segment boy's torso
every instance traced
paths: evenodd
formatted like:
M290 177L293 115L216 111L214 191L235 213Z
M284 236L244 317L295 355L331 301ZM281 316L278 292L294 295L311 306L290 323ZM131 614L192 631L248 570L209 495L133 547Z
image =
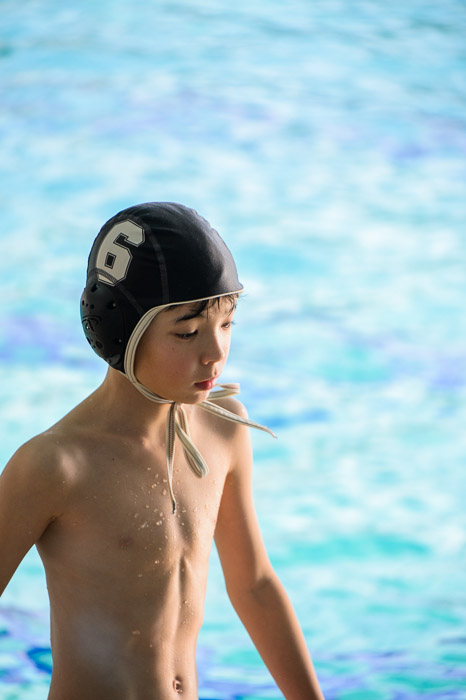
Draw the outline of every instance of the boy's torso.
M177 502L177 513L173 514L168 489L164 444L152 445L83 420L83 405L50 432L50 439L56 441L66 468L68 485L62 512L47 529L37 545L45 567L51 604L52 646L54 664L50 700L100 700L105 697L114 700L163 700L182 696L187 700L197 699L197 682L195 666L195 646L202 619L209 555L225 477L231 460L231 427L195 408L191 410L190 426L192 435L210 468L210 475L200 480L192 473L178 444L175 454L173 484Z

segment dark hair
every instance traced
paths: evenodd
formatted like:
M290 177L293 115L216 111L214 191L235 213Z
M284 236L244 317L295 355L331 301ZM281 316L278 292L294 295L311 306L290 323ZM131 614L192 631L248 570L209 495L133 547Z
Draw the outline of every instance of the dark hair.
M215 297L196 302L187 302L187 304L191 306L192 312L183 319L186 320L197 317L203 313L203 311L207 310L207 312L215 306L219 310L221 301L224 300L230 303L230 312L236 307L236 305L239 294L234 293ZM164 311L169 311L177 308L180 304L174 304L167 307Z

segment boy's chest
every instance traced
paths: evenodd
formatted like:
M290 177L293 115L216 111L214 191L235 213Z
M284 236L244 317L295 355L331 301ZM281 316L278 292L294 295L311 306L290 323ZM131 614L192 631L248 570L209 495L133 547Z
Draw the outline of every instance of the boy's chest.
M177 506L173 514L164 449L157 453L120 444L113 448L97 449L90 453L85 477L80 478L78 487L74 490L66 511L51 530L48 547L67 560L69 566L81 569L114 571L137 572L138 576L165 571L185 556L191 559L207 557L210 550L228 464L222 449L214 441L202 451L210 470L206 477L199 479L191 470L178 443L173 467L172 484Z

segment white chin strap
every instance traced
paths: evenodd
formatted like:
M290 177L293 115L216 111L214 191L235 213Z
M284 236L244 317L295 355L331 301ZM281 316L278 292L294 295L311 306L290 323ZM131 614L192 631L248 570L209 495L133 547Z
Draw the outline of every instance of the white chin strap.
M144 314L136 326L129 339L125 355L124 366L125 374L138 391L149 400L163 404L170 404L166 427L166 464L168 481L173 513L176 513L176 501L173 490L173 465L175 449L175 435L180 439L187 462L194 474L199 478L205 477L209 470L207 464L199 451L192 441L189 431L187 416L182 404L159 396L140 383L134 374L134 367L137 346L143 334L153 320L159 313L173 304L155 307ZM217 405L213 402L222 398L239 394L239 384L219 384L221 388L209 393L209 398L197 404L201 408L224 419L262 430L275 437L274 433L266 427L237 415ZM193 300L193 303L204 300Z

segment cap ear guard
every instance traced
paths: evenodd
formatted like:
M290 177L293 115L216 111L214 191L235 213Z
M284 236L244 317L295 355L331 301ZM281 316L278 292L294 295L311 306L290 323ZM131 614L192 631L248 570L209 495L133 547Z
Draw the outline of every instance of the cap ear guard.
M120 308L116 301L112 288L108 285L97 282L87 284L82 294L80 307L83 329L87 340L94 351L111 366L117 369L123 369L124 352L126 345L126 324Z

